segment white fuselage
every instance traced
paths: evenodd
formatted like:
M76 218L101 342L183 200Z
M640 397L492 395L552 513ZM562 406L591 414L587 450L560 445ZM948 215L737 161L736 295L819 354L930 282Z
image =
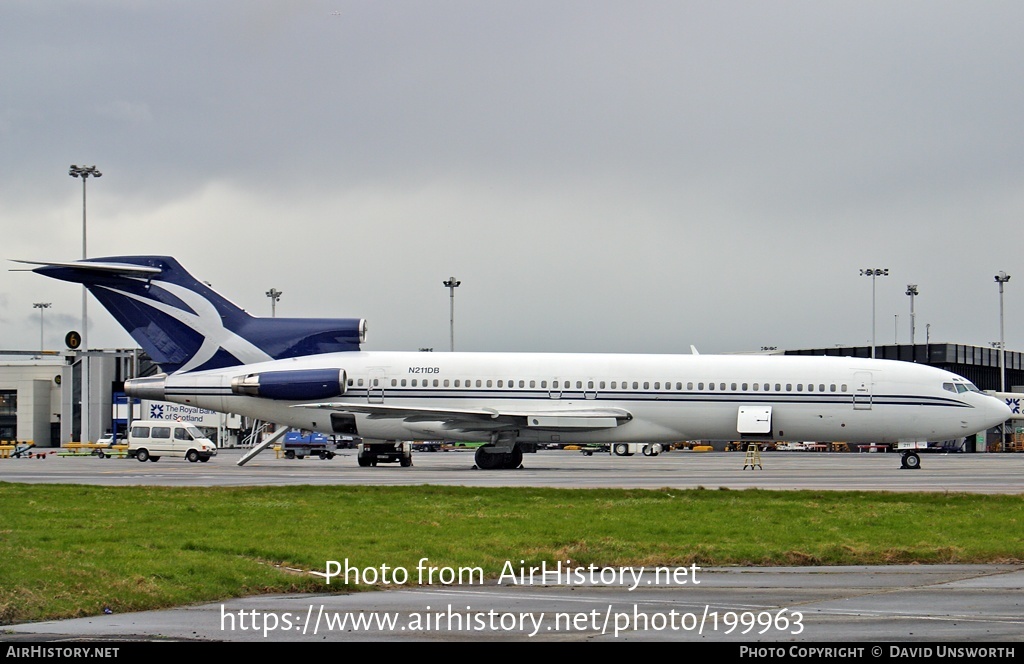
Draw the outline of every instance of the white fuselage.
M1003 402L977 391L968 381L947 371L907 362L841 357L738 355L660 355L520 353L437 353L357 351L264 362L227 369L168 375L162 384L162 399L320 432L338 432L339 413L355 424L359 436L372 439L483 440L499 429L517 441L542 443L667 442L686 440L776 440L870 442L937 441L965 437L1003 422L1010 413ZM327 368L345 370L345 393L329 399L278 400L237 394L231 390L232 379L261 372L308 371ZM155 397L151 390L143 395L136 389L135 396Z

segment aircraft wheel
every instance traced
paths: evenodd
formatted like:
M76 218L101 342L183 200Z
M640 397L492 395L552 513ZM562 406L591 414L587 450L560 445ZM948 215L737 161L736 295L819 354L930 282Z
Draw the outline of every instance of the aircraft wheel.
M502 467L506 469L517 469L522 465L523 455L522 451L518 445L514 447L512 452L504 455L504 463Z
M482 446L477 448L474 454L474 459L478 468L486 470L501 468L504 460L504 455L499 453L491 453Z
M903 455L901 467L905 469L920 469L920 458L918 454L914 452L910 452Z
M146 449L139 449L136 454L136 458L141 462L144 462L150 459L150 455Z

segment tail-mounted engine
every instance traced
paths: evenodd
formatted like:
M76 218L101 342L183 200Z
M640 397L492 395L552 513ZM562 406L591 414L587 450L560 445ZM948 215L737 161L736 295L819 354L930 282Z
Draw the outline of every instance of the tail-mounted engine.
M258 397L276 400L299 401L315 401L339 397L345 393L346 385L346 371L342 369L311 369L307 370L273 371L248 374L234 377L231 382L231 390L234 395Z

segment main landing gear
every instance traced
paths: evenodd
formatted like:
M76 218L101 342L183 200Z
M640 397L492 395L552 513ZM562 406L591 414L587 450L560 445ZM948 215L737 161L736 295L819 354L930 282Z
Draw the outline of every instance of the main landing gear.
M516 469L522 466L523 452L519 445L515 445L510 452L506 452L498 451L494 446L489 445L477 447L475 454L475 463L478 468L486 470L499 469Z

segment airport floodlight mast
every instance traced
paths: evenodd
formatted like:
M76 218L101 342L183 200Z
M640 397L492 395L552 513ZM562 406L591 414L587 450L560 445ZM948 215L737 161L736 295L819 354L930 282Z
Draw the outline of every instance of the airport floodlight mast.
M456 280L454 275L447 280L442 284L450 290L450 351L454 353L454 289L460 285L461 281Z
M88 379L88 362L87 321L87 289L83 285L82 296L82 318L81 341L80 349L82 353L82 378L81 427L80 442L89 442L91 441ZM94 166L80 166L72 164L69 169L69 176L82 179L83 189L82 238L82 260L87 259L86 183L89 177L99 178L103 174Z
M265 293L267 297L271 299L272 307L272 317L276 317L276 303L280 298L283 293L275 288L272 288Z
M868 269L860 269L860 276L870 276L872 279L872 328L871 351L871 357L875 359L875 354L876 338L875 334L876 328L875 305L875 281L877 276L889 276L889 268L872 268Z
M1001 270L995 277L995 281L998 285L999 297L1000 325L1000 339L999 343L1000 351L1000 391L1005 393L1005 349L1004 326L1004 313L1003 300L1004 284L1010 280L1010 276Z
M45 350L44 339L44 317L43 319L44 310L51 307L53 303L45 302L35 302L32 307L39 309L40 313L40 350L41 354Z
M913 346L915 342L915 316L914 299L919 293L918 286L915 284L908 284L906 293L910 298L910 315L911 345Z

